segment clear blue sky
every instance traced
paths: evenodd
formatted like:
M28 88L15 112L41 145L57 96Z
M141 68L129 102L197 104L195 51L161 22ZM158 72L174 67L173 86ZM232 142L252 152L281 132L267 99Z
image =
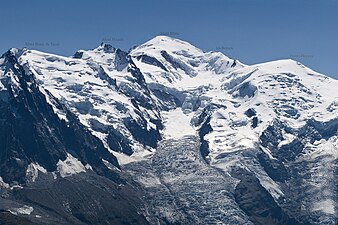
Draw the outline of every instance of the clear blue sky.
M177 38L185 40L206 51L221 51L231 57L239 60L246 64L251 64L278 59L292 58L315 70L338 79L338 0L188 0L121 0L117 1L109 0L67 0L49 1L43 0L25 1L14 0L1 2L0 13L1 30L0 35L0 50L2 54L11 47L25 47L63 55L72 55L77 49L91 49L96 47L104 40L124 50L144 42L159 34L168 33Z

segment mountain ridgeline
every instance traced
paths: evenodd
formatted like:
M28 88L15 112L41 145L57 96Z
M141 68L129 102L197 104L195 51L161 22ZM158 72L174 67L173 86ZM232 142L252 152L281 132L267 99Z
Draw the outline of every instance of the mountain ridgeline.
M59 56L34 50L12 48L0 57L0 224L203 224L337 224L338 128L338 81L314 71L295 61L286 59L253 65L246 65L219 52L205 52L184 41L164 36L158 36L126 52L104 43L92 50L80 50L70 57Z

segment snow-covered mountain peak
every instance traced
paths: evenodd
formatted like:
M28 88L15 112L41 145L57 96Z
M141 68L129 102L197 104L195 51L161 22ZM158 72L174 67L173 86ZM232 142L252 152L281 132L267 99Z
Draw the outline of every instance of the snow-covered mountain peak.
M108 53L109 52L115 52L116 50L116 48L115 48L110 44L102 42L98 48L95 49L98 51L103 51Z
M147 82L150 83L159 83L159 84L180 89L184 88L188 85L197 87L204 84L199 79L206 81L209 79L215 79L211 76L218 75L223 75L245 66L236 60L233 60L219 52L205 52L187 42L164 36L157 36L149 41L131 50L130 54L136 65L144 75Z
M17 58L21 56L21 55L29 49L26 48L11 48L6 52L10 54L11 54Z
M200 54L204 52L200 49L196 47L185 41L184 41L170 37L160 35L162 36L157 36L132 50L135 54L139 52L160 51L164 50L170 52L188 52L192 54Z
M116 48L109 44L105 43L101 43L97 48L90 50L80 50L75 53L73 57L74 58L82 59L90 61L92 61L98 64L108 71L112 71L114 70L121 71L126 68L127 64L127 53L121 50Z
M226 76L222 79L224 88L228 90L232 90L235 87L244 83L248 83L267 90L274 90L274 92L287 95L289 94L298 94L302 92L309 94L316 91L325 93L328 91L333 92L335 88L336 80L314 71L300 63L290 59L285 60L278 60L254 65L239 69ZM284 93L286 89L293 87L290 93ZM297 92L298 93L292 93L292 90Z
M219 107L212 114L210 123L213 130L206 138L209 142L211 151L210 157L214 159L225 152L248 148L255 148L258 144L261 133L277 120L282 122L285 126L294 129L298 129L306 125L309 120L324 122L333 120L338 117L338 97L336 93L338 81L316 72L293 60L278 60L271 62L263 63L242 68L235 71L222 78L222 89L227 93L217 92L211 101L218 104L222 103L223 107ZM287 135L283 138L287 139Z
M4 63L9 59L14 57L14 58L18 59L21 55L25 54L26 50L27 51L29 50L25 48L11 48L3 54L1 55L0 60L0 64L2 67Z
M80 54L85 52L86 53L90 52L94 54L94 53L96 54L115 53L116 49L116 48L112 46L113 45L107 43L101 42L101 44L97 47L93 49L89 50L81 50L77 51L74 55L75 58L84 58ZM88 57L87 55L86 59Z
M288 73L297 74L300 76L308 75L313 76L325 77L326 76L321 74L317 72L316 72L300 63L300 62L290 59L280 59L282 60L278 60L257 64L254 65L254 66L271 73Z

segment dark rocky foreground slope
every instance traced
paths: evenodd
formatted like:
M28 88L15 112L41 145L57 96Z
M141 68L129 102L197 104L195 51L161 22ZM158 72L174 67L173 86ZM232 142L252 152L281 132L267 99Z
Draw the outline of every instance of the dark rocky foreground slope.
M106 178L97 175L93 172L88 172L65 178L54 179L53 177L41 176L34 184L28 185L23 188L16 188L12 190L2 190L0 205L2 211L0 218L1 224L65 224L74 224L78 225L91 224L149 224L144 216L142 216L142 203L139 198L141 192L135 188L128 184L117 184ZM35 208L29 216L21 212L28 206ZM8 214L8 208L10 208L12 213Z

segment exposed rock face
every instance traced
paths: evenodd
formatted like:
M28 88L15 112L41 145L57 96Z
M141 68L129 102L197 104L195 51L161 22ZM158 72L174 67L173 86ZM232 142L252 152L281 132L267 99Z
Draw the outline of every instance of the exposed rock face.
M251 221L255 224L284 224L297 225L301 223L294 219L289 217L283 210L274 200L272 196L268 193L260 183L258 179L253 175L249 174L245 171L236 171L236 176L241 180L236 187L234 196L239 206L249 217Z
M102 225L115 224L149 224L144 216L141 215L142 209L142 203L137 196L142 195L140 191L128 185L119 185L106 178L99 176L92 172L86 172L88 173L76 174L70 177L54 179L42 174L35 182L28 185L24 188L13 191L2 192L2 198L0 202L0 208L4 211L8 210L13 212L17 209L23 208L29 206L33 209L29 214L19 210L17 214L13 216L2 214L0 220L11 221L22 221L22 224L74 224L78 225L91 224L98 224Z
M31 74L27 74L23 67L19 65L14 55L10 51L5 54L4 70L9 80L6 87L7 91L2 91L1 94L9 97L5 101L1 101L0 111L2 120L0 126L1 132L0 145L2 146L1 157L1 173L4 182L10 183L14 181L21 183L25 183L25 172L28 165L33 159L37 163L51 172L57 170L57 164L59 160L65 160L68 152L74 154L84 165L90 164L95 171L101 175L106 175L114 179L118 179L118 174L106 168L101 159L101 157L117 167L119 166L116 159L103 145L103 144L86 129L71 112L64 108L65 113L68 121L60 120L53 110L51 105L48 104L45 96L40 92L35 80ZM17 82L15 85L13 79Z

